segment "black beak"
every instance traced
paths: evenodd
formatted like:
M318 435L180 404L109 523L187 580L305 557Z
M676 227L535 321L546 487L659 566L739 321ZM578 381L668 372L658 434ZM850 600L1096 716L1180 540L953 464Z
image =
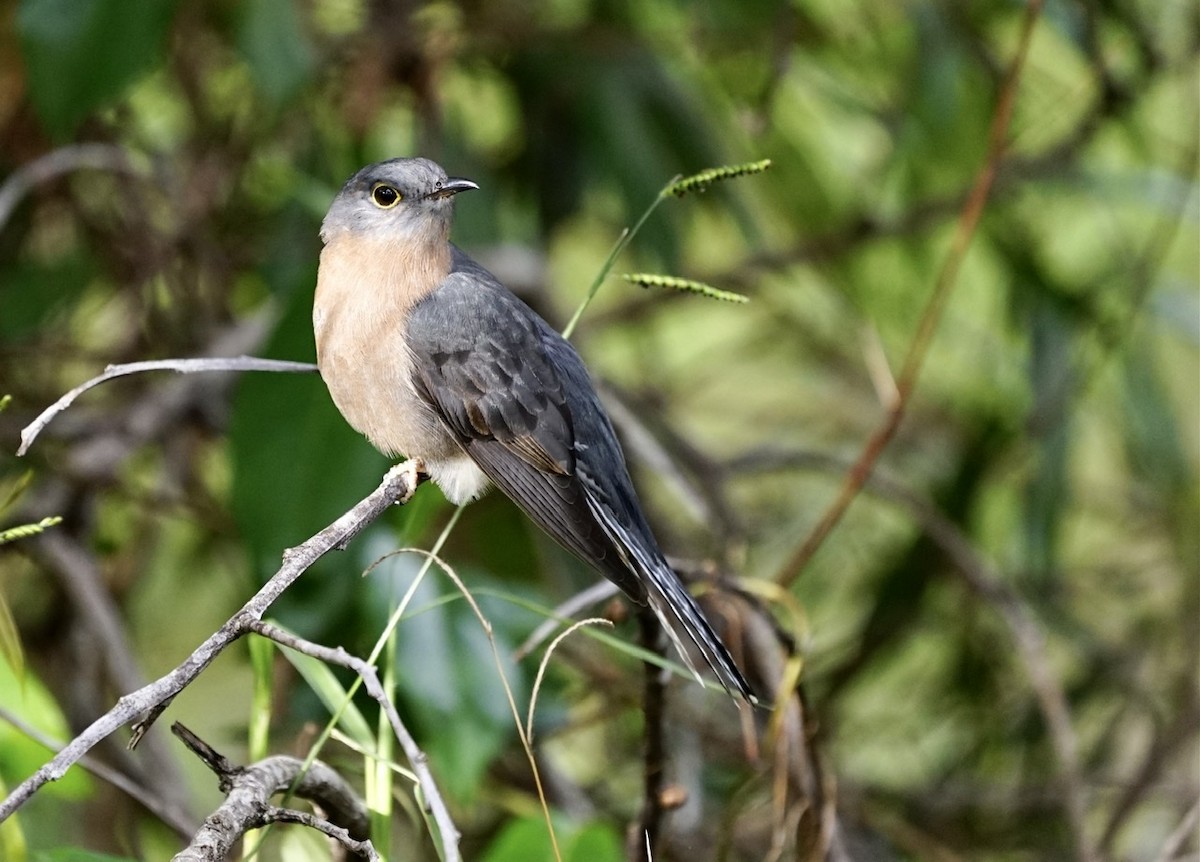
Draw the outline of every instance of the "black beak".
M477 190L479 187L476 183L468 179L456 177L450 177L437 188L423 197L428 200L435 200L450 197L462 191Z

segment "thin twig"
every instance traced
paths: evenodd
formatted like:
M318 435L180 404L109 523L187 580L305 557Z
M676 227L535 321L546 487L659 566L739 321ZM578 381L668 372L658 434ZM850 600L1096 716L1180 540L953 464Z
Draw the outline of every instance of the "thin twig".
M561 642L577 630L588 625L599 625L612 627L612 622L603 618L588 618L574 623L557 636L549 645L539 665L531 692L526 727L526 735L531 746L534 738L533 729L533 723L538 695L550 659Z
M309 373L317 371L316 364L240 356L236 357L223 357L153 360L107 366L103 373L70 390L21 431L21 444L16 454L23 456L46 425L76 400L79 395L100 384L117 377L149 371L167 370L182 373L264 371L274 372Z
M223 650L246 632L245 620L260 618L278 597L320 557L358 533L391 505L410 495L409 474L402 463L388 471L380 485L370 494L327 527L300 545L285 552L281 568L234 616L204 642L180 665L159 679L119 699L116 705L82 732L50 761L13 790L0 805L0 822L6 819L47 783L58 780L89 750L124 725L141 716L146 716L137 725L131 745L136 744L146 729L176 695L195 679Z
M951 247L920 321L896 384L897 397L882 423L867 442L858 460L846 476L838 495L817 524L775 577L778 582L787 585L793 583L842 517L870 475L879 457L896 432L904 416L933 337L986 205L1006 150L1007 136L1022 70L1042 4L1041 0L1029 0L1018 47L999 97L989 134L988 153L962 211Z
M598 388L613 423L620 433L623 445L642 467L651 471L664 482L687 513L706 528L724 546L732 538L739 541L744 534L744 528L723 484L709 481L711 461L683 434L662 420L662 410L639 399L632 393L607 382L602 382Z
M606 579L590 586L570 597L553 609L546 620L539 624L514 653L515 660L520 661L543 643L555 630L560 625L571 620L582 610L607 600L619 594L619 588L612 582Z
M127 419L120 427L89 434L71 448L65 460L65 471L71 480L50 478L24 504L28 513L89 511L96 488L112 481L122 464L138 447L163 438L179 420L199 403L210 401L214 393L212 376L180 376L143 394L127 409ZM69 526L30 542L28 546L49 571L58 576L72 613L91 634L90 652L102 660L110 691L125 692L141 688L146 681L119 622L114 600L103 587L94 554L71 531ZM136 774L164 805L172 802L187 819L187 794L176 762L164 739L148 739ZM257 349L274 314L268 309L222 329L206 343L204 354L215 357L233 356ZM73 725L102 711L108 702L96 687L73 685L69 675L52 680L72 705ZM64 648L76 653L78 646Z
M360 676L368 693L383 709L394 733L409 760L418 783L441 833L444 851L443 862L455 862L459 859L458 846L460 835L428 765L428 759L402 721L393 702L388 698L375 667L364 660L347 652L342 647L330 648L301 638L275 625L256 619L249 619L246 623L248 629L275 642L324 662L347 668Z
M382 860L369 840L356 840L349 835L348 831L324 819L305 812L274 806L268 806L264 813L262 826L266 826L275 823L288 823L305 826L321 833L343 845L346 849L362 859L371 860Z
M668 198L672 185L681 178L677 175L662 189L632 227L623 229L590 286L588 291L562 332L563 338L570 339L582 316L593 300L622 251L626 248L658 206Z
M411 585L398 606L394 608L382 632L365 661L368 666L375 666L387 644L391 642L391 633L399 623L405 610L425 575L432 566L437 554L449 537L463 510L464 506L459 506L454 511L434 543L432 552L426 552L424 560ZM362 676L357 676L346 689L341 704L331 710L330 720L310 746L305 760L306 764L314 762L327 741L335 732L335 728L343 713L350 705L355 694L364 681ZM409 549L397 549L375 560L363 573L364 577L389 557L404 553ZM455 846L453 850L443 849L444 862L454 859L449 854L459 852ZM376 751L371 756L378 756Z
M1101 852L1109 850L1127 820L1135 811L1150 787L1160 779L1163 771L1168 765L1178 762L1180 749L1194 742L1196 728L1200 726L1200 693L1194 688L1190 673L1183 687L1185 701L1176 715L1166 726L1158 727L1140 766L1123 784L1121 791L1109 809L1108 818L1099 841Z

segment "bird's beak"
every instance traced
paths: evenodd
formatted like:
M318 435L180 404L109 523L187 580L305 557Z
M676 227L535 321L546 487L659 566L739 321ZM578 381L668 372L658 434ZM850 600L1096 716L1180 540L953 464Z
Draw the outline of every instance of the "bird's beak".
M456 177L450 177L437 189L425 195L425 199L430 200L435 200L450 197L460 192L470 190L477 190L479 187L476 183L468 179Z

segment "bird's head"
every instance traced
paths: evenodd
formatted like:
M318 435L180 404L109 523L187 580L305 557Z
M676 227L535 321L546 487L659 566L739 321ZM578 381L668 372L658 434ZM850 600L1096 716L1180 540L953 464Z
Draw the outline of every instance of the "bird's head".
M453 197L459 192L479 188L474 182L463 178L449 177L439 165L425 158L398 158L364 167L349 179L335 198L322 224L321 237L327 243L341 234L370 235L391 240L444 239L451 220Z

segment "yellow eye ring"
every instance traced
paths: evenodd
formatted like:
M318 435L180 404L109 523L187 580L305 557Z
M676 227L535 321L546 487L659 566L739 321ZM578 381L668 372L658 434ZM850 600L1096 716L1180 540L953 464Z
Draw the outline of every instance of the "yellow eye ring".
M394 187L386 183L378 182L372 187L371 194L371 198L374 204L382 209L390 209L397 205L403 198L400 192Z

